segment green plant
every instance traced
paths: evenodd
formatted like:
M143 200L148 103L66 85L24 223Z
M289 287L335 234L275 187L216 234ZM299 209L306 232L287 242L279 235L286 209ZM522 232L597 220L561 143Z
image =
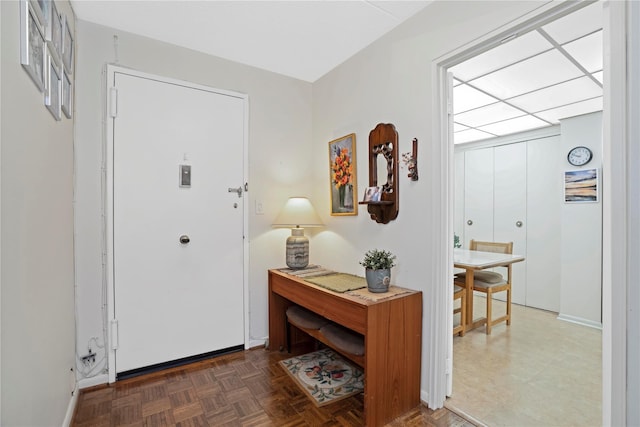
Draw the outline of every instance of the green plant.
M454 248L461 248L462 246L458 235L454 234Z
M378 270L383 269L389 269L395 266L395 262L396 256L389 251L383 250L373 249L366 252L363 260L358 263L368 269Z

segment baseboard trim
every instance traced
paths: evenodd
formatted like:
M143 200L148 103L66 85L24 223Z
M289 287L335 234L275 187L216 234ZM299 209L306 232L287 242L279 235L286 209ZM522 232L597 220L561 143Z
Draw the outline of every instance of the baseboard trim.
M589 327L596 329L602 330L603 327L601 322L596 322L586 319L574 316L563 314L559 314L557 319L560 320Z
M78 399L79 389L77 382L71 396L71 398L69 403L62 426L65 427L70 427L72 423Z
M84 378L78 381L78 385L79 389L84 389L95 386L99 385L108 384L108 374L102 374L92 377Z

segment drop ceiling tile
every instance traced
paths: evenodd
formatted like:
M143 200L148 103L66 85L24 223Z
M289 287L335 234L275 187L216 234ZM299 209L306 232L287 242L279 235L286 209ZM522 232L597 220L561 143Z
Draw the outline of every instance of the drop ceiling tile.
M472 127L477 127L504 120L520 116L527 114L526 113L503 102L498 102L489 105L458 114L454 116L454 121Z
M481 92L465 84L463 84L453 88L454 105L453 106L454 114L465 111L496 102L496 99Z
M590 73L598 71L603 69L603 31L601 30L597 32L561 46Z
M603 80L603 71L599 71L599 72L594 73L591 75L595 78L602 84L604 83Z
M454 144L458 144L467 142L480 140L495 137L495 135L477 130L473 129L469 129L454 133Z
M552 50L482 77L469 82L474 86L501 99L506 99L577 77L582 75L581 71L563 55L556 50Z
M603 110L603 97L598 97L593 99L592 99L561 107L548 110L542 112L536 113L537 116L552 123L557 123L562 119L579 115Z
M602 95L602 89L587 76L576 79L533 92L517 97L509 99L510 103L527 111L534 112L545 110L556 107L570 104L587 99Z
M453 128L453 132L458 132L469 129L469 127L461 124L454 121Z
M563 44L602 28L602 17L603 13L602 6L602 2L599 1L566 16L552 22L541 28L559 43Z
M467 81L483 75L540 53L553 47L550 43L537 32L530 32L474 57L449 69L455 76Z
M549 123L532 116L529 115L515 118L492 124L479 128L479 130L501 136L541 127L549 126Z

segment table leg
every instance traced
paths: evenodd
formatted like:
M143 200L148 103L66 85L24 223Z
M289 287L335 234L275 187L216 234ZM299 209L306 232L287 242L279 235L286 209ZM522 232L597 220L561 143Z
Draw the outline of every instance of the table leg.
M468 327L471 327L473 324L473 300L474 292L473 294L474 273L474 269L466 269L466 274L465 276L466 280L465 284L466 288L466 302L467 306L466 315L466 322Z

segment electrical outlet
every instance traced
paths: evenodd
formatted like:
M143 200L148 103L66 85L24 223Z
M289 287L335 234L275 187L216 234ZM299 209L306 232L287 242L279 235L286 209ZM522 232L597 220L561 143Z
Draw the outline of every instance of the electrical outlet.
M89 353L81 357L82 362L84 366L91 366L95 363L95 359L96 353L89 349Z

